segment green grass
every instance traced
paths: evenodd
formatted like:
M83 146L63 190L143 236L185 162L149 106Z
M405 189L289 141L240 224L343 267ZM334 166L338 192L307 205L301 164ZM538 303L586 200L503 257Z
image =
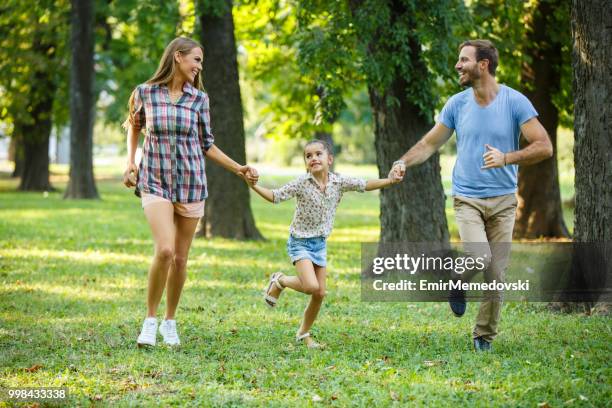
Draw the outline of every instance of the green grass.
M610 317L554 314L540 304L509 303L504 306L500 335L491 354L475 354L470 347L470 333L477 307L471 303L463 319L453 318L445 303L365 303L360 301L360 242L378 239L378 199L375 193L345 195L329 245L329 293L313 332L329 346L324 351L309 351L292 343L307 298L287 290L275 311L268 311L259 295L270 271L292 271L284 247L294 202L273 206L254 196L252 203L258 226L268 240L264 242L237 242L221 239L196 239L191 252L188 278L178 316L183 347L175 350L160 347L150 350L137 350L135 342L145 310L146 272L153 250L150 235L137 199L112 178L114 170L101 167L97 173L106 177L98 183L102 201L64 201L59 193L14 193L15 181L0 179L0 387L31 386L68 386L72 405L296 406L311 405L358 406L416 405L421 406L534 406L545 401L551 406L606 406L611 399L610 341L612 341ZM262 177L263 184L277 184L282 178ZM449 208L450 231L456 231ZM37 365L42 367L30 373L24 369ZM59 188L66 187L62 180L54 182Z

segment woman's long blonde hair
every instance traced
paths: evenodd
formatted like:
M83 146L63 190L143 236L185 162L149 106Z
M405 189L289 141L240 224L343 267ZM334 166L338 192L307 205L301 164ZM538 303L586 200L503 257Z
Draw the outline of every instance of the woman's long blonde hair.
M162 56L157 69L151 78L146 81L146 84L157 85L161 84L166 85L170 82L176 73L177 65L174 56L176 52L183 54L189 54L193 49L198 47L203 50L202 45L191 39L184 37L177 37L167 45ZM134 90L129 98L128 107L128 118L124 124L124 128L128 123L133 125L134 107ZM192 85L198 89L202 90L203 86L201 80L200 72L198 72Z

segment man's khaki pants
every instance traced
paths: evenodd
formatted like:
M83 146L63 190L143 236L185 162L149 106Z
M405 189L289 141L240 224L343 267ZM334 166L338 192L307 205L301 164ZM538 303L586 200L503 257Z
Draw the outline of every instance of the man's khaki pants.
M459 196L454 196L454 207L456 220L464 251L472 257L481 257L485 259L483 271L486 282L496 281L503 282L505 277L505 271L508 265L517 203L515 193L501 196L484 198L471 198ZM502 302L502 291L486 291L484 295L484 299L481 303L473 333L473 338L480 337L490 342L496 337ZM471 277L466 275L460 279L469 281Z

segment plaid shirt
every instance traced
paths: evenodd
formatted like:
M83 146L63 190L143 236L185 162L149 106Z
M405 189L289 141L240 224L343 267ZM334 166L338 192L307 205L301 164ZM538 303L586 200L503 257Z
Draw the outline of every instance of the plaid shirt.
M336 209L340 202L343 193L349 191L365 192L366 180L336 174L329 172L328 183L323 193L311 173L301 176L296 179L277 189L272 190L275 204L296 197L297 201L296 208L290 228L290 234L297 238L328 237L332 231Z
M139 169L137 186L135 192L139 197L141 192L160 196L173 202L187 203L203 201L207 196L207 185L204 154L215 142L210 128L209 101L206 93L195 88L190 83L185 83L182 95L176 103L171 102L168 86L144 84L137 86L134 95L134 112L132 125L145 131L145 137Z

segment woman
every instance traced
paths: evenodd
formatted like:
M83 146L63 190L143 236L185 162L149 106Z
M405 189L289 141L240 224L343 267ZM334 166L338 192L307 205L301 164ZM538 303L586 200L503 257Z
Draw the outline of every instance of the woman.
M136 187L136 195L142 198L142 206L153 235L155 253L148 275L147 314L137 341L138 346L155 346L158 327L156 313L165 287L167 301L165 318L158 328L167 345L180 345L176 327L175 314L186 277L186 266L189 249L199 219L204 213L204 201L207 196L204 156L252 184L256 183L258 176L256 170L245 165L239 165L215 146L210 126L208 95L202 90L201 77L203 50L200 44L190 39L179 37L169 43L152 78L134 90L129 101L129 116L126 121L128 158L123 183L128 187ZM135 163L135 153L141 128L145 130L142 159L138 168Z

